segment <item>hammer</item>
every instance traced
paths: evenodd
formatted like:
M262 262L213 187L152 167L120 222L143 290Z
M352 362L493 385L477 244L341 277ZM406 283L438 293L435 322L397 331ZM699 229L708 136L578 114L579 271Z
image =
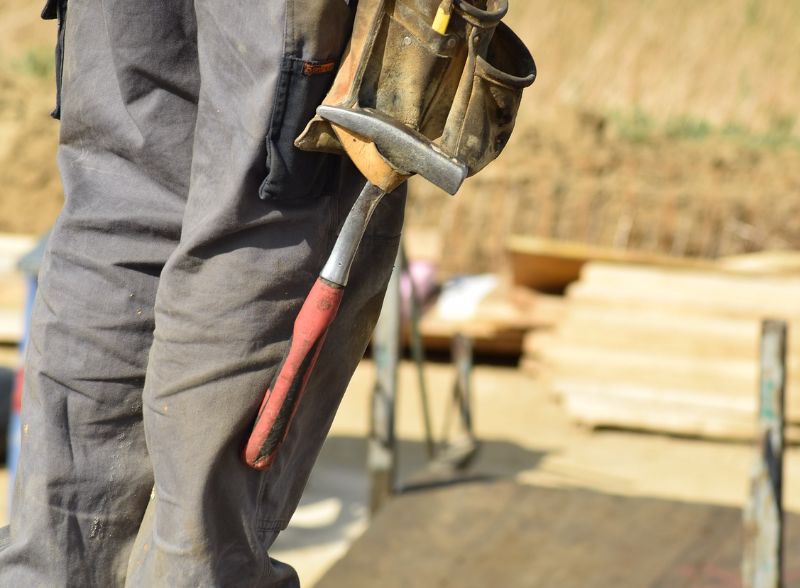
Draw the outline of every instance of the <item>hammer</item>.
M323 105L318 107L317 114L330 122L348 154L368 180L347 216L329 257L296 317L288 350L264 396L254 425L243 452L244 461L255 470L266 470L274 460L278 449L284 440L318 358L328 330L338 311L356 253L374 210L384 195L397 187L412 175L418 174L450 194L455 194L468 174L467 166L445 154L425 136L374 109L362 108L351 109Z

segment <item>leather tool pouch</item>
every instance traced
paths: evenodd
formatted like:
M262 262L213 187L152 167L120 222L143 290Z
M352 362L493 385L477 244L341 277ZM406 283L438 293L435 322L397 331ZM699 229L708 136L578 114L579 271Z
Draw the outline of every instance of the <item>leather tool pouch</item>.
M498 23L488 43L482 39L488 32L475 25L469 40L469 57L440 142L443 151L454 156L468 166L470 175L477 173L500 154L511 136L523 89L532 84L535 78L535 64L521 40L504 23Z
M507 10L507 0L453 0L451 19L443 35L432 28L441 0L360 0L350 43L331 89L322 103L347 108L371 107L420 132L441 150L465 163L473 175L500 154L511 133L523 90L535 80L535 64L527 49L508 27L500 23ZM342 147L328 123L319 117L314 117L294 143L300 150L342 152Z

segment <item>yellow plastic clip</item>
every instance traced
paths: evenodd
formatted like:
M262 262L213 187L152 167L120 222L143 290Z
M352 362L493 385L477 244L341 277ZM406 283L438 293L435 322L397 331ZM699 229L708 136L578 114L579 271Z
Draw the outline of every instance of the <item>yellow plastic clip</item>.
M449 24L452 11L452 0L443 0L438 9L432 26L433 30L442 35L445 35Z

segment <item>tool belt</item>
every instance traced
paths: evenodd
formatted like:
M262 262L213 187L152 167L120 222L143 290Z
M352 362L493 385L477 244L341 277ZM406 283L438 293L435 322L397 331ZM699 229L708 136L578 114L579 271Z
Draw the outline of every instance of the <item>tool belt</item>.
M501 20L507 11L508 0L359 0L351 40L332 86L322 104L352 109L372 108L421 133L437 149L465 164L470 175L479 171L498 156L510 137L524 88L533 83L536 73L534 60L520 39ZM295 141L295 146L303 150L345 153L341 141L328 122L316 116Z

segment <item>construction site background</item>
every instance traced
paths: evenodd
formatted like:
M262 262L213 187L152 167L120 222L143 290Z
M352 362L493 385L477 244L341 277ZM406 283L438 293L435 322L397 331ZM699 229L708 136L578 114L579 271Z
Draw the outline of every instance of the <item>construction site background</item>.
M735 0L723 3L656 0L634 4L620 0L551 3L529 0L512 2L508 21L535 53L540 75L522 103L515 134L504 156L469 183L454 201L430 189L421 181L414 182L408 225L440 229L449 253L442 268L449 272L482 271L503 262L502 247L509 233L552 237L687 255L715 256L771 248L791 248L800 241L800 129L796 106L800 101L800 36L800 5L779 0ZM54 103L53 62L54 24L38 20L37 7L24 0L0 0L0 187L0 232L40 233L50 226L62 203L55 159L58 125L46 116Z
M408 230L433 238L440 278L462 273L503 272L510 264L505 245L511 235L575 241L620 250L705 259L765 250L794 250L800 248L800 52L800 3L772 0L689 1L685 0L543 2L539 0L513 0L507 21L532 50L540 75L523 99L516 130L505 153L453 198L413 179L407 217ZM512 365L476 368L476 431L486 445L474 469L529 484L740 507L744 503L753 451L750 445L608 431L597 433L573 424L542 383ZM42 234L52 225L63 202L55 157L59 124L47 117L55 102L53 54L55 23L38 20L39 6L27 0L0 0L0 233ZM296 518L274 555L297 564L305 581L314 582L365 528L367 517L366 437L373 364L366 361L359 369ZM404 455L400 477L411 476L422 463L422 438L413 384L403 389L398 420ZM800 511L800 454L794 445L787 455L785 496L789 510ZM437 364L431 374L434 404L442 400L452 380L450 365ZM18 354L8 344L0 349L0 365L17 366ZM4 523L5 473L0 469L0 524ZM412 366L405 364L401 381L414 382Z

